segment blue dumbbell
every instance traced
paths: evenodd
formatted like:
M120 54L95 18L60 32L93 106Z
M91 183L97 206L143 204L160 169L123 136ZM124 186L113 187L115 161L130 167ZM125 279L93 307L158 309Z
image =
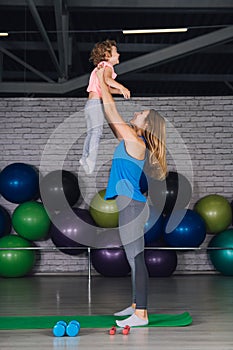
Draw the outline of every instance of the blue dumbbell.
M66 328L66 334L71 337L74 337L78 335L80 328L80 324L77 320L74 320L70 321Z
M61 320L62 321L58 321L53 328L53 333L55 337L61 337L65 335L66 333L67 323L65 321Z

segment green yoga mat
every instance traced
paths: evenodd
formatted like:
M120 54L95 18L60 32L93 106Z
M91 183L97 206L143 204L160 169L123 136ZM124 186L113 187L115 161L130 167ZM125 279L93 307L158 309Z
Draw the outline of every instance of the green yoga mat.
M93 315L89 316L79 315L74 316L0 316L0 330L27 329L44 329L53 328L57 321L62 320L68 322L72 320L76 320L79 321L81 328L111 328L115 323L115 319L123 319L126 317L117 317L110 315L103 315L99 316ZM179 314L149 314L149 324L145 327L174 327L187 326L192 323L192 316L187 312Z

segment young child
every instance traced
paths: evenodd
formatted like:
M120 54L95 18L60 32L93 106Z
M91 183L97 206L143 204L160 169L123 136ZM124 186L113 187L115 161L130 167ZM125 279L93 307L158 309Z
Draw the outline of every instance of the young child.
M101 90L98 78L96 74L97 67L100 63L104 68L104 78L106 83L109 87L109 91L113 94L122 94L126 99L130 98L130 91L121 84L115 81L116 76L113 66L119 63L119 57L120 55L117 51L116 42L113 40L106 40L95 45L91 53L90 61L93 61L95 68L91 73L87 90L89 94L84 110L87 128L87 134L84 142L82 158L79 161L87 174L91 174L94 170L98 153L99 141L102 135L104 119L104 112L102 102L102 97Z

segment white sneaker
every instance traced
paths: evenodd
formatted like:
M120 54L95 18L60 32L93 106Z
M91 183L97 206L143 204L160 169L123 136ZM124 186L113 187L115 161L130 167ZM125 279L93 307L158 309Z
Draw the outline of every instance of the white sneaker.
M131 306L128 307L118 312L114 313L114 316L129 316L135 313L135 308L134 308Z
M90 172L89 167L86 162L87 161L81 158L79 161L80 165L82 166L86 174L89 174Z
M86 164L86 162L82 157L79 161L80 165L82 165L82 166Z
M86 164L89 170L87 174L92 174L95 168L95 163L87 158L86 160Z

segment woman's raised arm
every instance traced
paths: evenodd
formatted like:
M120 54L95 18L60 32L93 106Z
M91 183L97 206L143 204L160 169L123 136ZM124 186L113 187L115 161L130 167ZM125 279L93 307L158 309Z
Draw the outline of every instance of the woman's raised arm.
M136 133L124 120L119 113L116 107L115 102L109 90L109 88L104 79L104 69L101 67L99 67L96 74L97 74L100 84L102 95L102 99L103 101L106 118L111 128L112 128L118 139L120 139L131 140L129 139L135 140L137 137Z

